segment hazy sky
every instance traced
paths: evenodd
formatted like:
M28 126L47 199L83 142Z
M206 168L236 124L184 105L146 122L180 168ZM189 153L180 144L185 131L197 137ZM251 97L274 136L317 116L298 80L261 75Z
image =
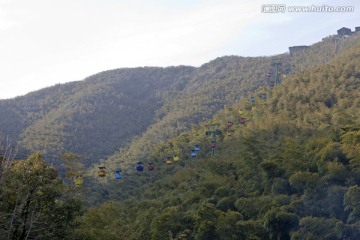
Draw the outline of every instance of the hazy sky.
M337 29L345 26L354 30L355 26L360 26L360 1L356 0L225 0L74 0L0 0L0 99L10 98L59 83L81 80L88 76L104 70L127 67L188 65L199 66L211 60L224 55L255 56L272 55L287 52L290 45L310 45L329 35L335 34ZM290 12L287 7L296 6L313 6L354 6L354 12L347 13L341 12ZM269 4L279 4L286 5L285 11L280 13L265 13L261 10L269 11Z

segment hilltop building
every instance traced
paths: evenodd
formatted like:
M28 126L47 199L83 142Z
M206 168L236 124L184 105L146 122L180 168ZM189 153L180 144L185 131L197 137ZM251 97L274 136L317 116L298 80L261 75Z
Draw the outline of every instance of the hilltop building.
M342 28L338 30L337 29L338 36L342 37L347 36L349 36L355 33L359 33L360 31L360 27L355 27L355 31L352 32L351 29L344 27Z
M352 32L351 29L344 27L338 30L337 31L338 35L341 36L350 36Z

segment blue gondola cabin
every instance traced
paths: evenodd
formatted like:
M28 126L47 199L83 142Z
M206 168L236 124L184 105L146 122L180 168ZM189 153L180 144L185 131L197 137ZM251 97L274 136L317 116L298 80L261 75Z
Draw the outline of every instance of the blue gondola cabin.
M139 171L143 171L144 167L143 163L142 162L138 162L136 165L136 170Z
M200 151L200 149L201 149L199 144L196 144L194 148L195 151Z
M115 179L122 179L122 170L120 169L116 169L114 173L114 175Z
M192 150L191 153L191 157L197 157L197 151L196 150Z

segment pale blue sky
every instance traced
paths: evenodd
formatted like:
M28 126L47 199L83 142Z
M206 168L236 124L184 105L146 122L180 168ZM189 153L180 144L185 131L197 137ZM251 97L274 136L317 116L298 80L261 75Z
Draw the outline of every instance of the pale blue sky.
M287 52L290 45L310 45L329 35L335 34L337 29L345 26L354 30L355 26L360 26L360 2L356 0L229 0L154 0L150 1L138 0L0 0L0 99L13 97L59 83L79 80L101 71L123 67L188 65L199 66L217 57L226 55L255 56L272 55ZM287 11L283 13L262 13L261 9L264 4L283 4L287 6L323 6L354 6L354 13L291 13Z

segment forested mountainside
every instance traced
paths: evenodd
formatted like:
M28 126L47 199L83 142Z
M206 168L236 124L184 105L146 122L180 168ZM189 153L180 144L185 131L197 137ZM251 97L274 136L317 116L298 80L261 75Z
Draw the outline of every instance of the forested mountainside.
M321 65L329 61L336 55L352 46L359 41L359 37L355 36L348 38L339 39L335 36L330 36L315 44L305 51L299 52L291 56L285 54L271 57L255 58L245 58L230 56L218 58L200 67L197 71L197 75L191 81L187 90L178 94L172 92L165 102L164 106L160 109L160 113L164 113L162 118L154 124L140 137L134 139L128 148L123 149L109 158L109 162L126 163L132 163L134 159L141 160L149 155L149 151L165 140L170 136L175 136L179 134L184 130L188 130L191 123L196 124L201 117L204 120L210 118L223 107L237 102L244 97L248 97L250 93L256 90L261 84L266 86L266 74L275 70L271 65L275 60L282 63L280 70L282 75L288 68L290 74L302 71L309 68Z
M88 182L86 186L94 192L86 196L101 199L104 203L87 211L81 218L77 233L84 239L270 239L360 239L360 171L360 119L360 42L325 64L295 74L288 78L280 85L270 90L260 90L253 94L255 103L246 98L222 110L210 120L202 122L190 131L184 132L153 149L150 155L143 159L144 164L151 162L156 165L156 170L139 172L135 168L124 170L122 179L101 178L101 191L96 191L96 174L92 175L95 182ZM208 130L207 124L219 123L222 134L217 136L216 156L211 156L210 142L211 136L205 134ZM179 155L180 160L170 165L165 164L166 156ZM201 148L197 157L190 157L190 150L194 148L194 144L200 144ZM106 169L110 172L122 166L109 162ZM238 122L242 116L246 120L245 125ZM226 122L230 121L234 124L228 128ZM259 97L266 92L266 99Z
M1 136L19 144L20 148L18 158L24 158L27 153L41 151L56 160L65 152L73 152L83 156L87 166L115 154L111 158L118 158L116 151L128 146L130 150L129 154L141 157L147 155L154 145L191 128L191 125L210 118L226 105L235 103L253 91L264 81L274 59L278 59L294 72L328 61L338 53L351 46L358 37L353 37L336 41L334 36L326 38L305 51L290 57L286 54L270 57L259 57L253 58L232 56L220 57L197 68L184 66L163 68L152 67L110 70L93 75L81 81L58 85L44 89L13 99L0 101L0 110L2 114L0 121L0 128Z
M28 94L11 100L0 101L3 116L1 120L1 130L4 136L8 135L15 139L19 139L20 146L32 152L40 151L52 155L58 156L67 151L77 152L88 158L90 163L115 151L133 136L142 133L154 120L156 110L162 106L161 93L171 89L180 89L189 81L189 77L195 68L178 66L180 67L121 69L108 71L97 74L82 81L59 85Z
M231 56L216 59L198 68L187 67L119 69L97 74L83 81L52 87L10 100L0 101L0 105L4 115L0 118L3 137L11 136L32 151L43 150L53 153L69 151L61 156L67 174L59 176L56 167L45 162L52 162L54 156L33 153L24 160L13 160L9 154L0 157L0 235L10 239L194 239L268 239L272 240L329 239L360 239L360 113L360 37L353 36L335 41L330 37L291 57L285 54L271 57L247 58ZM119 131L116 121L131 128L131 136L124 135L130 144L100 164L87 158L87 150L79 144L84 141L88 151L93 151L91 141L106 146L110 143L119 148L124 145L124 139L103 139L102 131L92 139L90 133L98 125L107 133ZM281 83L272 88L260 85L275 58L289 66L292 73L283 78ZM134 122L140 118L146 118L148 122L141 127L128 120L134 116ZM189 155L195 144L201 145L196 157ZM210 143L214 135L208 131L217 133L215 146ZM85 165L96 163L86 170L81 164L81 158ZM2 155L8 145L0 145ZM101 124L101 117L112 124ZM141 161L145 168L134 168ZM120 177L113 172L122 169ZM146 116L144 111L149 111L150 117ZM99 154L106 157L110 152Z

